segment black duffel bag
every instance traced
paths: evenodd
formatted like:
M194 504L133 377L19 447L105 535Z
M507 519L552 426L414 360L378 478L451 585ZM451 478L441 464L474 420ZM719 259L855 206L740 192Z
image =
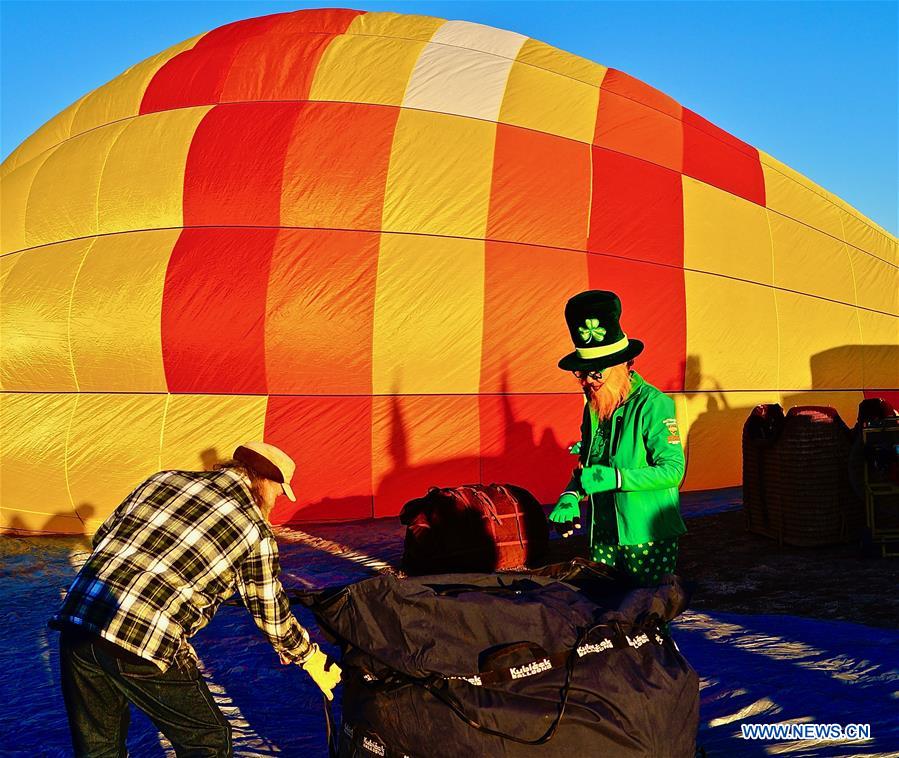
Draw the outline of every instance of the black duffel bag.
M498 574L459 574L401 578L386 574L334 591L300 594L300 599L314 612L324 632L343 646L343 722L331 741L332 753L344 757L451 758L485 756L665 756L694 756L699 713L698 677L664 630L665 623L686 608L686 595L677 576L670 575L659 587L628 589L621 576L604 566L579 559L536 571Z

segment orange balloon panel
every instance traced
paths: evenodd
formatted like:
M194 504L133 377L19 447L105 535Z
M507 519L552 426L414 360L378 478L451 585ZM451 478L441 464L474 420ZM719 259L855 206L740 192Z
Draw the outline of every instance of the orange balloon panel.
M379 243L379 233L314 229L284 229L278 235L272 255L265 312L265 366L268 391L273 394L329 393L355 395L370 395L372 386L372 346Z
M549 330L545 326L558 318L558 305L578 292L588 288L588 257L576 252L565 253L524 245L488 241L486 250L484 280L484 311L493 315L484 320L482 358L480 370L480 391L491 396L509 393L566 393L572 391L571 376L566 372L546 370L570 350L570 338L565 330Z
M481 476L483 482L511 482L529 489L542 502L553 502L558 496L558 475L564 478L577 464L577 458L568 451L578 437L578 426L571 423L583 413L583 396L566 393L540 395L483 395L480 400L480 428L482 457ZM546 471L553 471L557 476L547 477ZM568 377L569 386L575 382Z
M286 523L304 520L337 520L370 517L373 513L372 447L373 443L372 424L373 402L369 394L342 396L294 397L270 397L266 420L265 439L288 453L298 463L292 487L300 494L295 504L284 497L279 498L271 518L277 522ZM389 437L381 442L389 451L391 443Z
M549 503L567 482L583 400L577 385L555 363L572 349L562 314L567 298L587 288L612 289L623 299L622 328L647 346L636 367L649 381L674 396L689 459L684 488L695 489L739 485L741 426L756 402L832 403L850 424L859 398L895 393L899 344L897 240L822 187L636 78L518 34L467 22L389 13L312 9L234 22L164 50L76 101L17 148L0 168L3 222L0 243L1 526L28 531L91 531L140 478L161 467L203 468L230 454L237 443L264 437L296 457L298 503L278 502L278 522L390 516L429 487L492 480L523 484Z
M589 145L529 130L500 125L497 129L491 189L491 199L487 235L489 239L507 240L582 250L587 238L589 221L591 172Z
M481 478L480 432L479 425L479 397L475 394L450 397L440 396L382 396L373 398L371 425L373 459L372 468L372 484L374 496L374 516L396 515L404 502L424 494L432 486L478 482Z
M637 157L648 162L680 172L683 161L683 148L682 109L677 104L641 82L619 71L611 70L604 79L599 107L600 111L596 122L594 144L622 154Z
M350 103L309 103L299 112L286 148L280 192L280 225L313 228L375 230L380 229L387 172L399 109ZM340 129L334 129L335 118L342 124Z

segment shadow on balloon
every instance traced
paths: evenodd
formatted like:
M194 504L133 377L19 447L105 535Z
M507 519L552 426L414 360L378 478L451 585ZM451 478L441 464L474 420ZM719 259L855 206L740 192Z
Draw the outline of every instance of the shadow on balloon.
M383 475L372 493L340 498L323 498L317 501L302 503L301 508L284 525L305 528L312 524L341 519L341 514L362 512L371 517L395 516L407 501L424 496L431 487L451 487L475 483L511 483L529 490L541 500L554 499L568 481L576 460L558 440L549 426L538 433L532 420L516 417L510 395L506 392L505 383L498 399L501 407L500 436L497 454L460 456L420 463L413 462L410 452L409 424L399 397L392 397L389 415L389 439L386 453L390 469ZM570 425L572 441L577 438L580 419L573 414ZM304 494L298 490L301 503Z
M684 365L684 399L689 430L684 446L687 465L683 487L689 489L714 489L731 486L741 479L741 438L743 426L756 404L732 405L734 398L738 398L744 393L725 390L717 379L703 372L701 355L689 355ZM810 360L810 389L798 391L771 389L752 390L751 395L755 400L766 394L771 398L762 402L779 402L785 411L798 406L834 406L848 427L852 427L856 421L858 403L865 397L884 397L896 406L899 401L899 390L892 388L860 389L871 382L866 377L889 375L887 367L899 366L899 345L844 345L814 354ZM695 486L701 481L702 487Z

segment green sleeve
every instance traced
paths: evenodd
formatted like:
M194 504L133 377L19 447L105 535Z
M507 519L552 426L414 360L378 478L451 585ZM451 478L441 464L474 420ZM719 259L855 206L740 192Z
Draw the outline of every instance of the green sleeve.
M590 416L589 418L589 405L585 405L582 419L580 444L581 448L579 456L579 462L585 466L589 455ZM581 484L579 475L575 472L563 491L576 493L581 500L587 496Z
M665 489L679 486L685 472L685 459L675 416L674 401L666 395L660 393L647 403L641 423L647 457L645 465L628 468L619 468L622 491L633 491Z
M566 486L564 491L574 493L581 499L587 496L580 482L580 477L573 475Z

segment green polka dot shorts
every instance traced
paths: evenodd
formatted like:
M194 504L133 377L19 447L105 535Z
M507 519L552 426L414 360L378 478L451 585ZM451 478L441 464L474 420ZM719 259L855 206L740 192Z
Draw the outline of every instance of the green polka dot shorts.
M678 538L671 538L632 545L621 545L598 542L594 543L591 549L591 557L593 561L600 562L619 569L630 575L639 586L656 586L664 574L675 573L678 545Z

